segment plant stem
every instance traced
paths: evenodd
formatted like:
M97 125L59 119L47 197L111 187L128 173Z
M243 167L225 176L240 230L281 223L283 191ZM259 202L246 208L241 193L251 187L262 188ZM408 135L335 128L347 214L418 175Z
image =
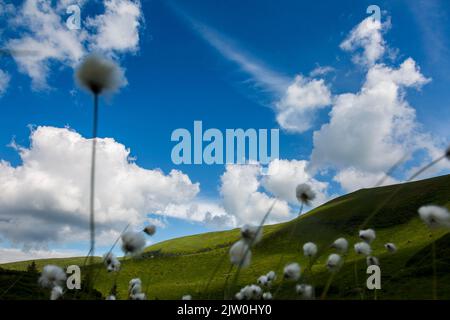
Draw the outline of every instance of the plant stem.
M327 281L326 285L323 292L321 296L321 300L325 300L330 287L333 279L335 275L335 272L332 272L329 277Z

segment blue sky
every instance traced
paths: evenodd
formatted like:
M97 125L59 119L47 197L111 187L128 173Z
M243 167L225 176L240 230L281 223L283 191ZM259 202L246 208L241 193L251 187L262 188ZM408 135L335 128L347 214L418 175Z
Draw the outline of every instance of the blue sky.
M276 198L281 200L271 223L293 218L298 209L292 186L305 182L311 184L318 194L315 206L337 195L373 185L401 154L410 155L407 162L388 179L388 183L403 181L415 167L435 157L448 145L450 109L449 40L449 3L443 0L423 1L313 1L169 1L106 0L102 1L0 1L1 47L37 50L39 58L1 56L0 80L0 159L9 164L0 168L0 185L8 189L9 199L0 199L0 245L5 261L30 257L84 252L88 246L81 235L87 230L62 223L53 223L54 218L84 214L83 208L62 203L68 199L57 193L62 189L80 188L76 194L84 192L82 182L63 181L72 168L69 164L80 165L68 152L63 158L69 131L81 135L73 138L87 144L91 131L91 97L74 83L74 69L90 51L99 52L114 60L124 69L128 85L112 96L101 99L99 137L115 139L115 144L129 148L133 165L149 171L160 168L164 175L154 182L161 184L156 194L139 180L152 172L137 173L132 188L121 182L113 193L99 200L105 213L104 236L98 251L105 250L127 220L126 213L109 218L109 211L132 212L131 220L136 228L152 221L160 227L152 242L183 235L234 227L246 223L256 223L267 203ZM280 157L283 161L281 176L263 177L252 168L227 167L223 165L173 165L170 153L175 144L169 137L176 128L193 129L194 120L202 120L204 128L280 129ZM66 5L75 3L80 5L82 30L66 30ZM59 165L51 163L54 140L49 139L48 128L59 128L61 136ZM365 10L371 3L381 7L381 23L362 25L369 16ZM126 200L115 202L121 194L137 194L154 200L135 207ZM8 232L12 220L16 226L31 222L49 226L30 235L28 229L20 227L17 233ZM174 179L164 180L172 169L179 170L190 182ZM448 174L448 164L442 164L428 175ZM69 237L50 235L50 226L69 232ZM28 161L20 157L18 148L11 147L12 141L29 155ZM358 27L363 26L346 48L342 45ZM22 198L12 192L30 193L38 199ZM51 168L68 163L63 175ZM386 100L386 112L372 112ZM205 217L207 211L219 220L213 223ZM344 101L345 93L353 94L354 101ZM119 25L119 31L108 29L109 23ZM366 48L374 49L375 59L368 55ZM52 221L42 212L52 211ZM366 81L371 72L375 73L373 81ZM356 122L348 128L345 119ZM115 166L106 173L116 175ZM42 181L48 182L49 188L42 188ZM287 112L285 121L277 116ZM55 32L46 33L46 24ZM411 64L401 66L409 57ZM289 96L290 86L295 96ZM22 254L23 248L32 250Z

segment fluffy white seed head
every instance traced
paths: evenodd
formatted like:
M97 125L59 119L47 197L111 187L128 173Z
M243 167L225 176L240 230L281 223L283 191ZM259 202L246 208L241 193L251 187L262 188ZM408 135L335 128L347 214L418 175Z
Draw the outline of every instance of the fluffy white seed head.
M421 219L431 228L450 227L450 213L446 208L438 206L433 205L421 206L418 211Z
M116 300L116 297L114 295L110 295L106 297L106 300Z
M329 255L326 265L327 269L331 272L334 272L340 269L342 263L342 259L340 255L333 253L334 254Z
M152 236L156 233L156 226L154 225L149 225L145 227L143 231L147 234L147 235Z
M302 183L304 184L299 184L296 188L296 196L298 201L306 205L309 205L311 201L315 199L316 196L315 193L308 184Z
M140 279L139 278L135 278L131 280L130 279L129 286L129 292L131 295L134 291L134 293L139 293L141 291L141 287L142 283Z
M192 300L192 296L190 295L184 295L182 298L182 300Z
M284 274L284 278L287 280L296 281L300 278L301 270L301 268L299 264L297 263L292 263L285 266L283 274Z
M119 271L120 269L120 263L116 256L112 253L111 252L107 252L103 257L104 264L106 265L107 269L108 272L112 272Z
M247 225L246 223L241 229L241 235L242 239L253 245L261 241L263 235L263 231L262 227L251 225Z
M375 265L379 266L379 262L378 258L377 258L373 256L367 256L366 259L367 266Z
M42 287L51 289L57 286L61 286L66 279L66 274L63 269L57 266L53 265L46 265L43 269L43 270L39 279L38 280L39 283Z
M246 241L242 240L238 240L230 249L229 254L230 258L230 262L235 265L244 268L250 265L251 261L251 258L252 254L249 246Z
M123 233L121 237L122 243L122 250L125 254L129 254L133 255L138 254L144 250L146 243L145 237L144 237L143 233L131 231L126 231L128 232Z
M76 71L75 76L76 80L80 86L90 91L94 94L101 94L105 92L113 93L127 84L123 71L114 61L101 57L98 55L89 55L81 63Z
M387 250L392 253L395 253L397 250L397 248L395 244L393 243L387 243L384 245Z
M263 300L272 300L273 298L272 294L269 292L264 292L262 296Z
M372 229L368 229L364 230L360 230L359 233L359 237L364 241L370 244L376 238L376 234L374 230Z
M243 300L245 298L243 293L242 290L240 292L236 293L235 298L237 300Z
M271 282L275 280L276 278L276 273L273 271L269 271L266 276L267 276L267 279Z
M262 286L266 286L270 282L267 276L268 275L263 275L258 278L257 283Z
M63 294L63 290L61 286L55 286L54 288L53 286L51 293L50 300L58 300L62 298Z
M359 242L354 245L354 249L357 254L360 254L368 256L371 252L371 248L369 244L365 242Z
M304 299L314 299L314 295L315 295L314 291L314 287L310 285L306 284L299 284L297 285L296 286L296 292Z
M312 242L306 242L303 247L304 255L308 257L314 257L317 253L318 250L317 245Z
M346 239L341 237L341 238L336 239L332 245L330 246L333 248L335 248L338 252L342 253L346 253L348 249L348 242Z

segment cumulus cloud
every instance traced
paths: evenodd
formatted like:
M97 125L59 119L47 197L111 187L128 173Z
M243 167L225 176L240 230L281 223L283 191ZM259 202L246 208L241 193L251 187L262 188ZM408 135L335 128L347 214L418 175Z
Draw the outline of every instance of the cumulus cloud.
M92 43L91 45L95 50L108 51L114 50L119 52L130 51L134 52L138 50L139 44L139 29L142 23L143 17L141 10L141 6L139 1L125 0L104 0L105 13L86 20L88 25L95 28L96 32L91 39Z
M8 73L3 71L0 68L0 97L5 93L8 86L9 85L10 77Z
M261 183L261 168L258 164L238 165L234 165L230 164L226 166L226 170L221 177L221 183L220 192L222 196L223 205L227 213L235 217L239 225L246 223L259 224L266 213L274 202L274 198L265 193L260 191ZM283 200L277 200L270 216L268 222L277 222L286 220L290 218L290 209L288 203Z
M296 188L298 184L305 183L311 186L312 190L316 193L316 197L313 203L314 207L323 203L328 199L327 193L328 183L319 181L313 178L307 171L308 162L304 160L291 160L275 159L268 165L267 174L262 179L261 183L265 190L266 190L278 198L288 202L294 205L298 205L298 201L296 197Z
M53 5L51 0L25 0L22 5L15 8L16 14L9 19L10 25L22 31L19 37L7 41L7 47L17 51L27 52L29 54L13 55L20 71L28 75L32 80L32 87L37 90L49 88L48 77L53 63L57 62L64 66L73 68L81 59L89 49L94 49L109 55L113 55L129 51L134 52L138 49L139 37L139 30L143 16L139 1L123 0L104 0L105 12L97 16L86 18L87 23L82 25L80 30L70 30L66 24L66 9L69 4L83 5L85 1L72 1L66 0Z
M338 168L353 167L357 169L372 172L384 171L410 152L416 146L415 137L418 130L414 110L405 99L405 89L409 87L419 87L430 81L421 74L414 60L409 58L396 69L383 65L377 64L370 68L367 74L365 83L357 94L347 93L337 96L330 114L330 122L322 126L320 130L314 132L313 140L314 144L311 159L313 167L330 165Z
M76 239L85 239L88 223L89 171L91 142L76 132L66 128L38 127L31 133L31 143L29 148L17 147L23 164L15 167L4 161L0 162L0 234L11 242L40 245L52 241ZM96 197L95 201L97 229L99 238L109 238L108 234L113 237L128 223L140 225L144 222L148 213L164 213L169 206L189 202L199 193L199 184L191 182L188 176L177 170L173 170L166 174L159 170L150 170L140 167L130 159L130 151L123 145L110 138L98 139L97 146Z
M277 114L276 118L279 125L285 130L293 132L301 133L311 128L313 124L316 111L326 106L331 104L331 92L323 80L305 78L298 74L292 84L287 88L285 93L280 100L276 104L276 108Z
M371 66L382 57L386 50L386 45L382 33L390 28L390 22L382 23L378 20L371 17L367 17L353 29L345 40L340 45L341 49L352 52L362 48L362 52L357 52L353 57L353 62L367 66Z

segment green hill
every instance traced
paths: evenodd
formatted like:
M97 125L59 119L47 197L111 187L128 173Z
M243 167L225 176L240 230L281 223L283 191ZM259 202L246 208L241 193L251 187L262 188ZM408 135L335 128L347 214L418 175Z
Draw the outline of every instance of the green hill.
M312 268L312 272L304 276L304 280L316 286L316 294L320 295L330 275L324 266L328 255L333 252L328 246L338 237L346 237L350 242L351 248L342 268L333 279L328 295L330 299L374 298L374 292L365 289L366 273L366 259L355 255L352 249L355 242L359 241L357 236L359 228L370 215L395 192L395 196L391 198L365 226L376 230L377 238L372 245L373 255L379 258L382 272L382 289L377 292L377 299L432 299L432 267L431 244L436 239L438 297L450 300L450 230L437 230L433 235L418 217L417 210L421 205L432 204L450 207L450 175L405 184L360 190L333 200L289 222L265 227L263 240L253 248L252 264L241 272L237 283L233 283L235 268L230 272L228 249L239 237L239 230L208 233L165 241L148 247L140 259L126 259L122 261L122 270L117 274L108 274L100 263L96 268L95 288L106 295L116 279L119 298L126 298L128 282L131 278L140 277L150 299L179 299L182 295L189 294L198 299L216 298L223 299L225 290L228 298L245 285L255 283L259 276L273 270L280 275L285 264L291 262L298 262L305 271L309 261L303 256L301 248L305 242L314 241L319 247L319 255ZM293 283L283 282L279 276L271 291L276 293L276 298L296 299ZM48 263L68 265L78 260L54 259L43 261L37 261L38 267ZM25 270L28 262L0 265L4 269ZM391 255L384 247L385 242L394 242L399 250ZM207 283L212 277L211 281L206 291Z

